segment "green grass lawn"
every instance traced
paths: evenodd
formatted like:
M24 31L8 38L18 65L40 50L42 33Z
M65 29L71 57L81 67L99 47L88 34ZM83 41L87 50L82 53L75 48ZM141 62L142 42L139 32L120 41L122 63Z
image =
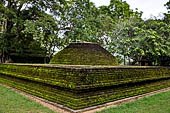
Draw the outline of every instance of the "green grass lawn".
M56 113L54 112L53 111L48 109L49 108L44 107L38 103L35 102L25 97L24 96L17 93L16 92L4 87L0 85L0 113Z
M100 112L97 113L170 113L170 91L161 93L151 96L145 97L139 100L125 104L119 106L106 109Z

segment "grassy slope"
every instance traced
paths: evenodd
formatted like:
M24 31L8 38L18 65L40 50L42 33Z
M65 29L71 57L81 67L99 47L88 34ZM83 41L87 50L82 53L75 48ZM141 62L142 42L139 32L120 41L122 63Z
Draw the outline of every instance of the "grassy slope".
M44 107L38 103L35 102L17 93L16 92L6 88L0 85L0 113L56 113L52 111L45 107Z
M145 97L139 100L132 102L122 105L112 108L106 109L100 112L97 113L170 113L170 91L161 93L151 96Z

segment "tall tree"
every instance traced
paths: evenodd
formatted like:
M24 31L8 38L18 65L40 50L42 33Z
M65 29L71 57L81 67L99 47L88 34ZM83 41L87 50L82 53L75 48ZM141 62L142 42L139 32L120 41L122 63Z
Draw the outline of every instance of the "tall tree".
M64 40L66 44L70 42L77 42L82 41L95 42L102 43L101 35L100 30L101 32L102 25L101 21L99 17L100 12L99 11L95 6L93 3L88 0L69 0L68 2L67 0L67 5L65 5L64 12L62 13L61 20L60 30L63 35L63 40Z
M9 56L12 51L18 52L22 52L25 48L29 47L34 43L41 46L38 47L40 48L46 45L42 44L35 39L35 32L39 32L40 31L44 33L47 41L49 42L46 38L55 32L56 35L57 29L54 27L57 27L57 23L55 22L55 18L51 15L49 15L57 12L55 11L58 11L62 9L61 7L64 2L63 0L58 1L38 0L1 0L0 9L0 13L1 17L0 18L2 31L0 35L1 40L0 41L3 45L0 46L0 51L2 58L1 57L2 62L4 62L9 59ZM31 33L27 33L28 29L34 24L37 29L34 29L36 30ZM53 26L44 27L44 26L52 24ZM51 36L53 37L52 41L53 39L58 37ZM56 29L52 31L51 29ZM34 32L34 36L33 37L33 32Z
M126 19L120 20L116 25L115 23L115 27L113 30L111 35L110 36L110 46L111 50L114 50L117 55L121 55L124 56L124 60L127 57L131 59L133 59L134 62L137 62L143 60L149 60L154 62L156 66L157 65L160 65L160 60L159 60L161 56L169 56L169 46L170 48L169 42L170 42L169 38L169 34L170 32L166 23L165 23L160 20L155 20L149 19L151 20L144 21L141 19L134 18L130 18L125 20Z
M111 0L109 6L101 6L100 8L101 14L100 15L103 24L103 28L102 31L105 37L104 39L105 41L105 48L116 55L124 56L124 65L125 63L125 57L128 56L129 56L128 49L127 49L130 44L129 39L133 33L131 33L132 31L132 26L137 22L133 20L137 20L137 21L141 20L141 18L142 12L138 12L137 9L134 11L131 9L130 8L129 3L128 5L125 1L119 0ZM120 60L122 61L121 58ZM128 42L125 42L126 41Z

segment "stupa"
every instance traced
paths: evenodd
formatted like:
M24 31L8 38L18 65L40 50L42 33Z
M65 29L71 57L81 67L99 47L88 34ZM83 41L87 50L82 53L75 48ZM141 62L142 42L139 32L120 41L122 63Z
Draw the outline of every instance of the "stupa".
M76 65L108 65L113 66L118 65L117 59L110 53L98 44L86 42L82 43L71 43L65 48L56 54L51 60L50 64L59 64Z
M147 93L165 88L170 87L170 67L146 66L115 66L118 65L116 58L102 47L100 45L91 43L72 43L56 54L51 61L50 64L0 64L0 83L10 86L35 96L42 98L55 105L71 112L81 112L92 109L100 107L104 107L110 104L114 101Z

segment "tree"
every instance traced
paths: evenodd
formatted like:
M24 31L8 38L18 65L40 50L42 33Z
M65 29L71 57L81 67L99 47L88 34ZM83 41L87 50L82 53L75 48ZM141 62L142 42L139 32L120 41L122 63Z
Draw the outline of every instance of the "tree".
M138 12L136 8L136 11L133 11L127 3L120 0L111 0L110 5L108 6L102 6L100 7L101 13L101 17L100 15L103 24L103 28L102 30L105 42L105 48L111 52L112 53L120 57L121 56L123 55L124 57L124 65L126 56L129 56L128 47L129 47L131 43L129 42L132 34L132 27L134 27L136 22L133 20L137 20L137 21L141 20L141 18L142 12ZM120 61L122 61L121 58Z
M123 55L124 57L124 65L126 56L130 59L134 59L133 60L134 63L142 60L149 60L153 61L155 65L160 65L160 57L163 56L168 56L169 54L169 46L170 48L169 41L169 30L167 25L161 21L155 20L150 20L144 21L140 19L135 18L131 18L124 20L126 19L119 20L112 32L112 33L110 36L110 48L115 51L116 54L119 55Z
M51 58L55 51L55 49L60 47L60 37L58 37L59 34L58 33L59 29L58 31L58 24L57 24L55 19L50 15L45 14L41 17L40 17L38 21L27 20L24 25L26 29L23 31L25 34L26 35L31 35L33 38L34 39L40 43L40 46L45 48L45 52L48 57Z
M99 17L100 12L99 11L95 6L93 3L88 0L69 0L68 2L67 0L67 5L65 5L64 11L61 16L60 18L61 22L59 30L60 28L61 33L63 33L63 39L65 44L67 44L71 42L84 42L82 41L91 42L96 42L102 44L101 33L102 25L101 21Z
M44 43L49 43L49 41L56 43L55 41L56 41L58 37L54 36L54 34L57 34L57 30L58 29L54 28L58 26L54 17L49 14L53 14L62 9L61 7L64 2L63 0L56 1L52 1L44 0L45 1L39 0L1 0L0 8L0 12L1 18L0 16L1 25L4 28L0 30L2 31L0 37L1 38L0 43L4 43L2 44L4 45L0 46L0 51L2 58L1 57L2 62L4 62L9 59L10 53L14 51L15 52L23 52L25 48L29 47L34 44L31 43L41 43L36 45L40 45L39 48L43 47L47 47L47 46L40 41L45 40L44 41ZM41 32L39 35L43 36L42 35L42 31L44 36L42 38L46 37L46 39L37 40L34 36L35 36L34 32ZM32 32L33 33L28 32L31 25L35 25L36 30ZM48 45L48 50L48 51L51 51L52 47ZM48 28L47 29L46 25L50 25L51 24L54 26L48 26ZM52 38L54 38L49 40L48 40L48 36ZM46 50L45 54L48 53ZM53 29L53 31L50 30ZM49 53L50 54L52 53L50 52Z
M123 56L124 62L124 66L125 64L126 58L128 55L129 59L131 54L130 52L133 45L134 47L134 43L135 39L134 36L134 32L133 28L142 20L138 19L131 17L132 18L124 19L120 19L117 21L112 29L112 30L108 36L110 37L109 44L108 42L109 47L108 45L108 50L109 50L114 53L115 53L115 55L119 56Z
M115 55L124 57L124 65L127 57L128 58L130 64L130 62L132 58L134 63L144 59L153 61L154 65L160 65L160 58L164 56L169 56L170 51L169 38L169 21L167 21L167 16L168 14L165 15L165 19L164 20L156 19L150 19L145 21L141 19L142 12L134 11L130 9L128 4L119 0L111 0L111 5L110 3L109 7L105 6L100 7L102 11L103 16L102 20L105 21L104 27L106 30L104 31L107 38L106 37L106 42L107 48L110 52L115 53ZM168 8L168 6L169 1L166 5Z
M170 24L170 1L168 1L165 5L165 6L167 9L168 13L164 13L165 17L164 16L164 21L168 24Z

